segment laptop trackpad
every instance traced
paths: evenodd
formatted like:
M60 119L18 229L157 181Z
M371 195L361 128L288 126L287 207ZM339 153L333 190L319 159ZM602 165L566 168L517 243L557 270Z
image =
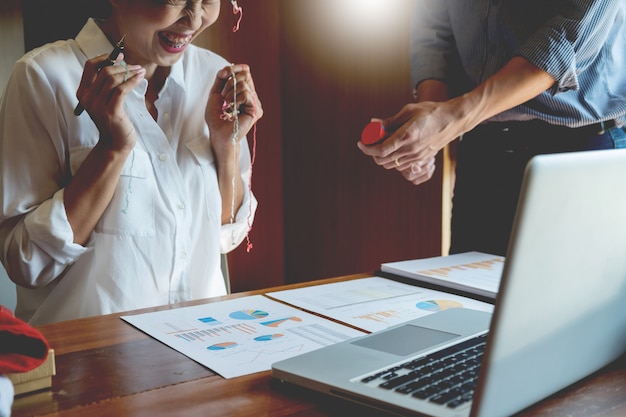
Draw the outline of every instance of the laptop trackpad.
M403 356L409 355L419 351L459 337L460 335L408 324L390 330L372 334L367 337L352 342L353 344L368 348L377 350L392 354Z

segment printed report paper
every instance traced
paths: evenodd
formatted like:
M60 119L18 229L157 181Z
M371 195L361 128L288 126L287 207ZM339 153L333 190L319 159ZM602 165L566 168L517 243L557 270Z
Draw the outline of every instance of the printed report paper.
M450 255L385 263L381 264L381 271L429 283L486 297L495 300L499 287L505 261L505 257L479 252L466 252Z
M151 336L226 378L230 378L268 370L273 362L284 359L328 345L365 334L359 331L316 316L275 301L261 295L257 295L175 309L125 316L121 318Z
M334 319L371 332L382 330L394 325L450 308L461 307L491 312L494 305L465 297L415 286L380 277L369 277L340 282L267 293L267 295L290 304Z

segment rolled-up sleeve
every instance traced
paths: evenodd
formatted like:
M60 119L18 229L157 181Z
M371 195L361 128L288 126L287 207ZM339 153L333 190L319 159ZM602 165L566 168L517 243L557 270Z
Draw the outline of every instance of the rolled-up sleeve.
M17 63L5 91L0 110L0 194L1 202L0 225L1 259L11 279L18 284L27 287L37 287L47 284L59 276L67 266L75 261L87 248L73 243L73 234L66 215L63 200L63 184L66 179L67 172L62 161L63 145L50 139L62 136L63 123L55 97L59 93L53 89L39 67L27 57Z
M449 77L449 61L456 48L448 14L448 7L445 1L437 0L420 0L415 3L410 44L411 79L413 88L420 82L427 79L438 79L444 81Z
M554 17L550 19L538 30L519 48L518 53L539 68L547 72L557 81L552 90L552 94L580 88L578 75L594 62L614 27L613 22L618 18L624 19L618 15L622 7L617 0L569 0L560 4Z
M29 285L37 286L52 281L69 265L73 263L84 253L89 250L89 246L84 246L74 243L74 235L68 220L63 200L64 190L62 189L55 193L52 199L46 200L34 210L24 216L24 230L21 234L22 238L15 242L15 252L21 255L19 263L15 266L23 271L20 275L27 277L39 277ZM31 257L25 257L25 252L17 249L21 247L30 248ZM9 259L14 259L13 255Z
M233 222L222 225L221 230L221 240L220 247L221 253L227 253L238 247L247 236L252 226L258 203L251 189L252 172L252 168L249 148L244 137L239 163L244 190L244 197L241 206L237 212Z

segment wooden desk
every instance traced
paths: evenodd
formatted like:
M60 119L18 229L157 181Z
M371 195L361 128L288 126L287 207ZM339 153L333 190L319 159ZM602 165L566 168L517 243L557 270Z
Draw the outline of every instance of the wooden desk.
M387 414L310 391L282 384L272 379L269 371L227 380L135 328L119 318L122 313L45 325L39 328L55 350L57 374L53 379L52 390L15 398L12 417L37 416L120 416L234 416L309 417L357 415L367 417L381 417ZM611 417L626 416L626 357L601 371L521 413L519 417L542 416L594 416ZM264 290L236 294L212 299L137 311L133 313L168 309L263 293L271 290ZM362 277L370 275L350 276L275 288L272 291Z

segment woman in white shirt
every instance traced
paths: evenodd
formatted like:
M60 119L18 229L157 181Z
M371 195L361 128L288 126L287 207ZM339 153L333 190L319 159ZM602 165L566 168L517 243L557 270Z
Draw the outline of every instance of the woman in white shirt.
M32 325L221 295L227 292L220 268L220 254L234 249L246 238L257 206L249 185L252 165L246 135L263 113L248 65L230 64L220 56L190 44L196 36L218 19L221 0L109 0L111 11L103 21L90 19L75 39L49 44L30 52L17 62L4 93L0 110L0 182L2 203L0 217L1 260L11 279L18 285L16 315ZM113 64L105 66L115 44L124 37L124 48ZM85 111L77 117L73 112L79 100Z

